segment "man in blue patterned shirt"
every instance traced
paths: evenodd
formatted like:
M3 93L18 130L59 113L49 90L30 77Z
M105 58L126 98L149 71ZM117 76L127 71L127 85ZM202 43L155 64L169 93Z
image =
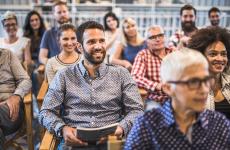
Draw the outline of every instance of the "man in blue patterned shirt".
M166 101L162 107L154 109L145 113L144 115L138 118L130 132L126 141L125 150L153 150L157 149L164 150L175 149L214 150L230 150L230 123L225 116L217 112L205 110L205 107L210 86L213 86L214 80L209 74L208 63L205 57L200 53L196 51L183 48L182 50L173 52L164 58L161 65L161 77L163 84L163 88L166 93L171 96L171 100Z
M119 137L126 136L132 126L134 119L139 115L143 113L143 107L142 100L138 92L138 89L128 70L122 67L105 64L103 62L106 53L105 48L106 46L103 25L93 21L88 21L79 26L77 33L77 38L81 46L81 51L84 55L84 59L76 65L65 69L58 72L52 81L43 103L39 117L40 123L46 127L51 132L64 139L58 148L62 149L68 146L76 146L84 148L101 148L106 148L106 144L96 145L97 142L91 145L77 138L76 131L79 126L91 128L96 127L100 127L118 122L119 124L114 134Z

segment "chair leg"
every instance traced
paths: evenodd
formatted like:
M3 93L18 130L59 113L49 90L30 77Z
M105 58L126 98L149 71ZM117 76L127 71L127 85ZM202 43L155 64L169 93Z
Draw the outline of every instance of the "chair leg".
M28 149L30 150L34 150L33 136L32 123L32 116L31 118L32 114L32 105L30 104L25 104L25 109L26 119L27 117L26 122L27 127L26 129L27 137Z

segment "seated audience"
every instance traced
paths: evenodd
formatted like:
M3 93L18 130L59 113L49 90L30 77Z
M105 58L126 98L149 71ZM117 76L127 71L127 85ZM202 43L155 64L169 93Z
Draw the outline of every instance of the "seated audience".
M6 136L13 133L17 131L21 125L23 121L24 112L23 107L23 98L29 91L31 87L31 82L29 77L26 72L23 68L20 62L16 56L9 50L3 49L0 48L0 66L1 64L0 71L1 72L0 79L0 149L3 150L5 140L5 136Z
M117 46L118 46L119 42L119 40L121 33L118 27L119 27L119 20L117 16L112 12L108 12L107 15L106 13L103 19L104 19L105 36L106 40L106 49L107 53L106 62L108 63L110 62L113 55Z
M76 64L80 61L81 57L80 53L76 52L77 48L78 41L77 43L76 28L71 24L67 23L60 26L57 34L58 38L58 41L60 45L61 53L49 59L48 60L46 66L46 71L45 71L48 82L50 84L54 77L57 71L66 67L69 66Z
M138 32L137 26L135 20L131 18L125 18L122 24L122 35L120 44L119 45L118 44L114 54L114 55L112 59L112 63L120 65L126 68L130 71L131 71L133 63L137 53L144 48L145 43L143 38L142 38Z
M25 65L29 65L32 63L30 49L30 41L28 38L22 37L17 36L18 26L17 18L14 12L7 11L2 17L2 23L6 32L7 37L1 38L0 39L0 48L8 49L12 51L18 58L22 64L25 63L27 64ZM26 67L28 66L23 66Z
M200 53L194 50L189 50L184 48L178 51L173 52L165 57L162 62L160 71L164 91L171 96L171 99L167 100L162 107L154 109L145 113L145 114L137 119L127 138L124 150L151 150L158 149L162 150L177 149L202 149L213 150L211 149L225 150L230 149L230 123L225 116L217 112L205 109L207 99L210 87L214 84L214 79L210 76L209 71L208 63L205 57Z
M105 149L107 145L100 140L100 142L94 141L88 143L79 139L77 135L76 135L78 127L85 127L89 128L100 127L115 123L119 123L114 135L121 137L126 136L131 128L135 118L139 115L143 113L143 105L135 82L128 71L122 67L103 63L106 53L106 46L103 26L95 21L87 21L79 26L77 32L77 38L82 47L80 50L84 56L84 59L77 64L58 71L50 85L42 106L39 117L40 123L52 133L53 133L58 137L63 138L58 149L69 147L86 149L90 148L95 149Z
M164 37L164 33L163 29L159 26L151 26L147 31L147 37L146 41L147 45L147 48L139 52L136 57L132 68L132 72L131 73L139 88L143 88L149 92L148 99L158 102L163 103L164 99L168 97L166 95L162 90L162 84L160 78L160 65L164 57L172 51L168 49L167 49L164 44L165 40Z
M229 120L230 118L230 89L229 91L230 83L230 75L228 71L229 67L228 61L230 60L230 34L228 30L218 27L208 27L210 28L201 29L193 35L189 43L188 47L200 51L207 59L209 63L209 70L211 75L215 77L215 82L214 86L212 86L208 97L207 108L218 111L226 115Z

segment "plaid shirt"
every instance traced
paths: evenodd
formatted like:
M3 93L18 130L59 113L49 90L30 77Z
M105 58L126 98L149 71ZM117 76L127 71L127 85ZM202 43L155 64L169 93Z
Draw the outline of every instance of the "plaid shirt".
M150 92L150 93L148 96L148 98L153 100L157 102L163 102L164 99L168 97L163 91L156 90L156 86L161 82L160 79L160 67L162 60L161 58L153 53L148 49L144 49L138 53L136 57L133 65L131 74L136 82L139 88L143 88ZM166 54L170 53L172 51L166 48Z

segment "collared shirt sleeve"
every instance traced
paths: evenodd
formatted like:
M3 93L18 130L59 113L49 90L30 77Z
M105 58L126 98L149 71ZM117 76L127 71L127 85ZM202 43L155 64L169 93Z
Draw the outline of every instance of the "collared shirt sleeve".
M64 76L61 71L59 73L58 71L53 80L49 86L48 92L47 93L44 99L43 103L39 116L39 121L49 132L54 133L57 135L55 136L61 137L61 135L59 133L60 130L65 124L60 115L61 106L64 100L65 92L65 85Z
M14 92L15 95L21 95L19 96L24 97L26 93L27 94L30 90L32 85L30 78L25 70L22 66L18 58L11 52L10 53L10 67L16 83L16 88Z
M152 132L149 131L151 131L150 125L149 126L144 118L144 116L140 116L142 117L138 117L128 136L126 140L124 149L127 150L133 150L133 149L137 150L150 149L155 149L151 146L154 145L150 142L154 141L152 135L151 137Z
M145 51L142 51L138 53L136 57L132 68L132 72L131 73L139 88L140 87L144 88L150 91L154 91L158 83L159 82L155 82L151 80L146 77L147 67L146 69L147 63L146 65L147 61L147 60L145 61L145 55L148 55L143 52ZM147 56L146 58L147 59Z
M49 49L48 42L49 44L49 40L48 37L50 33L49 34L50 30L46 30L48 31L45 31L44 35L42 36L41 45L40 43L40 48L44 48Z
M121 68L121 79L119 79L123 82L122 85L122 99L124 107L124 116L125 116L123 120L121 120L120 124L124 131L124 132L125 137L130 130L133 124L136 117L143 114L143 103L137 87L135 82L132 78L130 74L127 69L123 68Z

